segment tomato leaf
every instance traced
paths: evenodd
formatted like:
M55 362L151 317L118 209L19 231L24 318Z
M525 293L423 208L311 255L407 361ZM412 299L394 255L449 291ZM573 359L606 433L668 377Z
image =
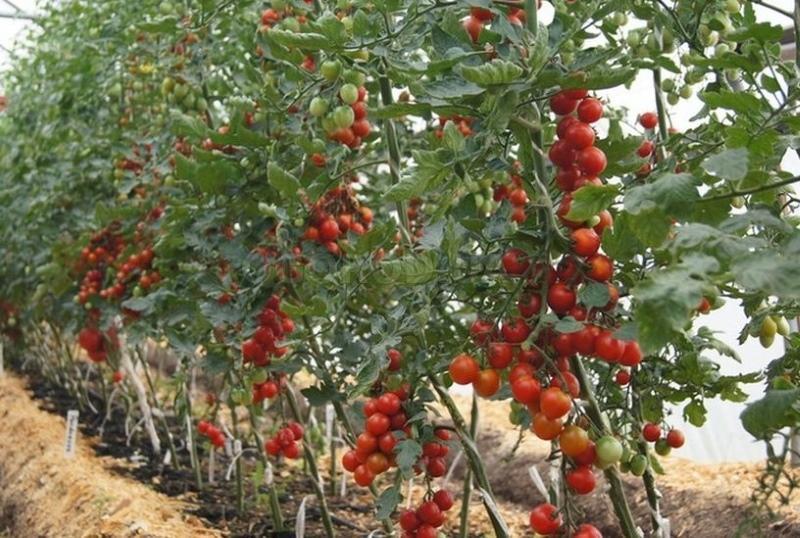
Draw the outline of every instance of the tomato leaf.
M606 184L608 185L586 185L578 189L574 192L571 206L566 218L572 221L580 222L589 219L610 206L620 191L616 185Z
M778 390L773 389L767 391L764 397L748 405L740 416L745 430L757 439L768 439L780 430L786 427L795 425L800 416L800 389Z

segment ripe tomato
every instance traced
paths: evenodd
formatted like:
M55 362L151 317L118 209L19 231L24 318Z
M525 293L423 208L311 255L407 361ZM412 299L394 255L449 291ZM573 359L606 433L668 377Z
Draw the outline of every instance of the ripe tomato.
M433 500L422 503L418 508L416 513L418 518L425 523L436 526L439 522L443 515L441 509Z
M487 398L492 396L499 390L500 384L500 377L496 370L492 369L484 369L479 372L477 377L473 382L473 387L478 395Z
M566 283L575 284L574 280L577 274L578 276L579 265L574 256L564 256L557 266L557 276L559 281Z
M511 248L504 253L502 257L502 264L506 273L512 275L521 275L525 273L530 266L530 262L526 254L521 249L515 248Z
M575 307L576 297L575 292L569 287L562 283L555 283L548 291L548 304L556 314L564 314L570 310L574 305Z
M475 343L479 345L486 344L493 335L494 331L494 326L490 321L478 319L470 326L470 333Z
M365 119L360 119L362 120L357 120L353 123L351 128L354 134L358 137L365 138L371 131L371 124Z
M541 392L540 398L540 404L541 412L550 420L560 419L570 412L572 405L572 401L569 395L557 387L550 387Z
M580 121L576 121L567 130L564 138L569 145L576 150L580 150L592 146L595 141L595 132L589 125ZM579 114L580 112L580 105L579 107Z
M511 383L511 388L512 394L515 400L526 405L529 405L538 401L540 393L540 384L535 378L528 376L520 377Z
M367 432L363 432L356 438L356 449L357 453L365 458L371 453L377 450L378 446L378 439L374 436Z
M567 138L567 133L570 127L578 123L582 123L578 119L571 115L567 115L562 118L558 121L556 132L558 138L563 139Z
M667 444L672 448L676 449L682 447L685 442L685 436L681 431L676 429L672 429L667 433L666 440Z
M342 458L342 466L349 472L354 472L357 467L361 464L355 450L350 450L344 454Z
M322 241L327 242L334 241L338 239L340 234L340 228L338 224L334 218L328 218L322 222L322 223L319 227L319 236Z
M604 171L607 165L607 161L605 153L600 149L594 146L590 146L577 152L577 155L575 159L578 167L584 175L591 176L591 177L598 176Z
M638 156L644 158L649 157L653 153L654 147L654 143L650 140L644 140L641 144L637 150Z
M391 423L389 417L382 413L378 412L368 417L365 423L365 428L368 433L375 437L379 437L385 433L390 429Z
M376 475L381 474L390 468L389 461L386 455L380 452L375 452L368 457L365 463L369 470Z
M377 409L385 415L390 416L395 414L401 410L401 402L398 396L392 393L386 393L377 398Z
M646 441L650 442L654 442L661 438L661 428L656 424L652 423L648 423L643 426L642 432L642 436Z
M557 512L557 508L550 503L545 503L539 505L532 510L530 514L530 525L537 534L548 535L556 533L562 525L562 518Z
M530 327L528 326L523 318L518 317L511 320L505 321L501 329L503 337L508 343L517 344L524 342L530 334Z
M566 383L567 387L566 389L573 398L576 398L580 396L580 384L576 376L566 369L560 369L561 375ZM551 385L564 390L559 377L554 375L551 380Z
M415 531L420 525L421 523L414 510L406 510L399 516L399 524L402 529L406 531Z
M402 365L402 356L401 352L396 349L392 348L387 351L387 355L389 359L389 363L388 368L389 371L396 371L400 369Z
M577 107L577 114L580 121L587 123L593 123L597 121L602 117L603 111L603 106L601 102L595 98L587 97L580 102Z
M429 458L426 468L427 474L432 477L441 477L446 474L447 468L444 458L439 457Z
M577 254L584 257L589 257L595 254L599 248L600 244L600 239L596 232L590 228L580 228L573 231L571 235L571 238L573 242L573 251Z
M611 214L608 210L604 210L597 214L601 221L593 228L598 235L602 236L605 229L613 226L613 218Z
M630 372L626 370L621 370L617 372L615 377L615 381L618 385L622 386L626 386L630 382L631 376Z
M242 343L242 353L244 361L258 363L263 362L266 357L266 352L262 346L254 339L249 339Z
M532 425L532 429L537 436L538 437L543 440L553 440L560 434L563 428L562 421L559 419L552 420L547 418L543 413L539 412L534 415Z
M585 451L578 455L573 457L573 460L579 465L591 465L595 462L597 457L596 450L596 446L594 442L590 440L588 445Z
M576 425L572 424L565 427L559 436L559 444L563 453L571 458L579 455L585 451L589 445L589 441L588 432Z
M550 108L555 114L563 116L572 113L578 105L578 100L571 97L562 91L554 95L550 99Z
M375 475L369 468L366 464L360 464L355 470L353 474L355 482L360 486L365 487L369 486L374 481Z
M619 361L623 366L634 367L641 363L642 359L642 353L639 344L635 341L629 341L625 343L625 349Z
M613 263L610 258L602 254L595 254L588 259L587 262L589 268L586 273L586 276L591 279L602 282L610 280L613 275Z
M483 24L481 20L473 16L468 16L462 23L463 27L469 36L473 43L477 43L479 39L480 34L483 28Z
M478 377L480 369L476 360L472 357L466 354L460 354L453 359L450 364L448 369L451 377L455 383L464 385L473 383Z
M646 129L654 129L658 124L658 117L656 113L652 112L647 112L640 115L639 120L640 124Z
M367 111L368 111L366 103L359 101L352 104L351 107L354 113L354 118L356 121L363 120L367 117Z
M493 368L500 369L506 368L512 362L514 350L511 344L503 342L494 342L489 344L488 355L488 359L489 363Z
M518 310L522 316L527 319L537 316L540 312L542 303L541 296L535 292L529 292L522 295L517 305Z
M492 20L494 16L490 10L484 8L478 7L470 7L470 15L475 18L483 22L487 22Z
M450 493L446 490L441 489L434 493L433 500L439 507L443 511L448 511L454 505L454 501Z
M595 338L595 354L600 358L608 362L617 362L621 359L626 347L625 342L615 339L610 331L603 331Z
M572 343L572 336L568 333L560 333L552 340L551 345L560 356L569 356L574 354L574 349Z
M577 529L575 533L572 538L603 538L602 534L597 528L590 524L581 524Z
M563 191L569 192L575 190L575 183L582 177L579 170L575 167L571 167L569 168L563 168L559 170L556 176L556 182L559 188Z
M551 146L549 150L548 155L553 164L559 167L564 168L570 167L575 161L578 154L571 144L565 140L556 140Z
M518 380L522 378L535 376L536 370L535 366L527 362L520 361L516 364L512 368L509 373L509 383L514 383Z
M595 488L596 484L596 478L590 466L580 466L566 473L566 481L570 488L578 494L581 495L585 495L592 492Z
M585 356L589 356L595 353L595 341L600 332L599 328L590 324L586 324L582 330L571 334L574 349L579 353Z
M520 188L515 188L509 195L509 200L512 205L516 207L522 207L526 205L529 201L527 194L524 189Z
M387 432L380 436L378 440L378 446L381 452L387 455L392 455L394 451L397 441L392 432Z
M438 538L439 533L435 526L427 524L421 524L414 535L415 538Z
M562 90L562 93L571 98L577 100L582 99L588 96L588 89L578 88L574 88L572 89L568 89Z

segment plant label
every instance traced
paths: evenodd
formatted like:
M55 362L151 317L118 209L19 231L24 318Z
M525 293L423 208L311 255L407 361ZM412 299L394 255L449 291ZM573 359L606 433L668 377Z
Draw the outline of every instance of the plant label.
M66 423L66 428L64 452L65 457L70 458L74 457L77 437L79 413L79 410L69 410L67 414Z

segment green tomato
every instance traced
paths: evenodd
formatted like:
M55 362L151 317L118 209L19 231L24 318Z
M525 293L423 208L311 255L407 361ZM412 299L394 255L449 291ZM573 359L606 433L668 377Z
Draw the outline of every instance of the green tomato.
M139 286L135 286L132 292L133 297L140 297L143 295L143 291L141 287Z
M725 5L725 9L727 13L734 14L739 13L741 6L738 0L726 0Z
M476 209L481 209L484 204L485 200L485 199L482 194L474 194L474 201Z
M357 102L358 98L358 89L355 85L351 83L347 83L340 88L339 95L342 101L346 104L351 105Z
M675 83L674 79L664 79L662 82L661 87L662 91L667 92L673 91L675 87Z
M791 328L787 319L783 316L776 316L778 317L773 316L773 320L775 321L777 328L777 333L782 336L788 337L791 331Z
M312 140L311 145L312 153L324 153L326 150L326 145L324 141L317 138Z
M487 197L486 200L481 208L481 212L485 214L491 213L493 211L495 207L494 202L490 197Z
M714 54L716 57L720 57L729 52L730 52L730 46L726 43L720 43L715 46Z
M286 8L286 4L287 5L285 0L272 0L271 5L271 7L277 11L282 11Z
M357 86L363 86L366 81L366 76L362 72L355 70L348 70L350 69L344 71L343 78L345 82L353 84Z
M248 395L246 391L240 387L238 387L231 390L230 397L233 403L239 405L246 403L248 399Z
M324 79L329 82L335 81L339 76L341 72L342 64L337 60L326 60L321 64L320 68L320 72Z
M353 28L353 21L352 17L348 16L346 16L341 19L341 21L346 31L348 34L352 34Z
M630 464L630 472L636 476L642 476L647 469L648 465L648 459L645 455L637 454L631 459Z
M122 94L122 89L121 84L117 83L115 83L110 87L108 91L108 95L112 98L116 99L120 97Z
M596 444L597 460L600 463L600 467L607 467L618 462L622 456L623 452L623 446L617 439L609 435L606 435L597 440Z
M207 111L208 107L208 103L204 97L198 97L196 100L195 105L195 109L199 112L203 113Z
M188 86L186 84L178 83L177 84L173 83L173 90L174 95L177 100L183 99L188 94L189 90Z
M263 369L259 368L254 371L251 377L251 381L258 384L263 383L267 380L268 376L267 371Z
M333 115L333 119L334 123L337 128L346 128L351 126L355 120L354 111L350 106L339 106L334 110Z
M679 93L681 98L685 99L689 99L693 94L693 88L689 85L685 85L680 88L680 89Z
M321 117L325 115L328 111L329 107L328 102L324 98L318 97L314 97L310 103L309 108L309 113L314 117Z
M626 39L627 43L631 48L635 48L639 46L641 42L641 36L640 32L636 31L631 31L628 35Z
M622 12L615 12L613 15L613 22L618 26L625 26L628 22L628 17L626 13Z
M655 444L655 449L656 453L660 456L665 456L669 455L671 451L671 447L667 443L666 439L659 439Z
M599 215L595 215L586 221L586 225L593 228L594 226L598 225L601 221L601 219Z
M740 196L736 196L732 198L730 203L732 207L739 209L740 209L745 206L746 201L744 197Z
M330 114L322 118L321 124L326 133L330 133L336 130L337 126L335 122L333 114Z
M667 101L671 106L677 105L680 100L680 96L679 94L674 92L670 92L667 96Z

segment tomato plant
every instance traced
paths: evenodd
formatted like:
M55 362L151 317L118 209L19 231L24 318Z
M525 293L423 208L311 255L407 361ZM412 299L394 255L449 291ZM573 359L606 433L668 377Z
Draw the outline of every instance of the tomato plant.
M692 426L704 425L707 398L746 399L741 384L767 380L766 395L743 414L743 427L764 441L797 424L798 342L787 321L800 313L800 233L791 212L799 203L790 186L799 179L780 169L785 154L797 151L798 64L780 56L781 27L758 19L752 5L734 2L532 2L452 1L336 2L140 2L67 0L49 8L4 79L8 105L0 114L3 218L0 224L0 329L17 351L53 344L70 365L42 353L36 364L56 383L74 379L136 391L147 344L168 350L178 364L169 390L187 435L194 429L209 443L191 443L191 464L200 485L199 454L235 441L256 449L264 467L303 457L328 536L335 532L320 479L311 413L331 408L347 448L336 457L355 482L375 493L376 515L387 530L397 523L409 536L435 536L455 501L436 481L447 474L450 451L463 453L496 535L508 536L471 429L449 392L452 384L470 386L477 397L506 401L514 428L550 443L567 494L589 494L602 470L622 536L638 536L637 525L661 525L655 483L658 458L692 438L669 425L677 409ZM786 355L740 376L721 375L719 361L739 356L704 325L703 317L726 303L740 305L747 318L740 339L757 338L765 348L786 336ZM529 524L538 533L597 537L600 531L561 507L544 502L532 510ZM623 493L621 473L643 478L654 519L636 522ZM670 106L697 93L697 113L690 126L674 123ZM232 416L273 417L270 431L223 424L223 408ZM425 492L418 505L401 512L405 481L423 475ZM653 80L652 94L620 101L618 90L642 78ZM199 410L186 382L199 374L214 388ZM173 438L154 426L145 401L141 409L155 453ZM238 509L244 510L245 478L237 466ZM468 532L469 509L463 509L458 524L462 537ZM274 486L272 518L282 521ZM83 381L68 384L86 401Z

